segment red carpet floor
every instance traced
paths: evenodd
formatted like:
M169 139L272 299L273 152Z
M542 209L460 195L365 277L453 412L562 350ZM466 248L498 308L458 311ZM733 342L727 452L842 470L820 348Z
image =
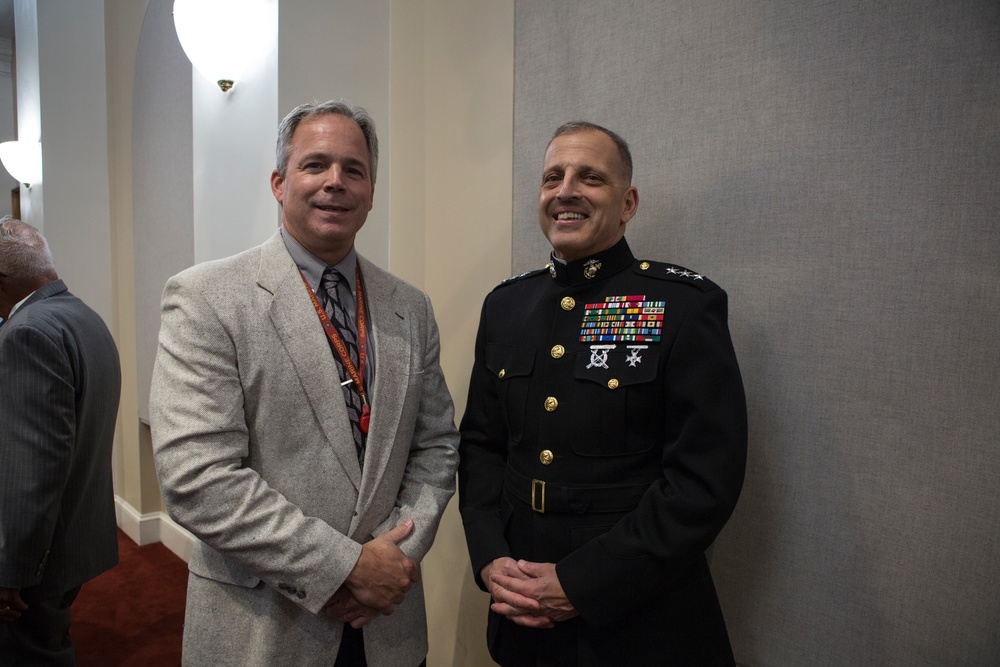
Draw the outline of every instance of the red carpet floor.
M180 664L181 644L187 576L187 565L160 543L139 547L119 530L120 564L84 585L72 608L71 635L76 646L80 667L173 667Z

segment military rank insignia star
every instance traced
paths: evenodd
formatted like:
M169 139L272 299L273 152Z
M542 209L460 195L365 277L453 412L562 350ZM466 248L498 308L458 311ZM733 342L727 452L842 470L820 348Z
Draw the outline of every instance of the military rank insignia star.
M703 280L705 277L694 272L686 270L680 270L675 267L669 266L665 268L667 273L673 275L690 278L694 280Z

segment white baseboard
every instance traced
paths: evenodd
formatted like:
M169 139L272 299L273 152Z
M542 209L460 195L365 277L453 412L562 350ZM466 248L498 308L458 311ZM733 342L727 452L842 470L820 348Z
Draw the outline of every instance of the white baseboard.
M160 542L178 557L187 562L196 538L182 527L177 524L165 513L160 511L146 514L141 514L121 497L116 495L115 500L116 517L119 528L131 539L140 546Z

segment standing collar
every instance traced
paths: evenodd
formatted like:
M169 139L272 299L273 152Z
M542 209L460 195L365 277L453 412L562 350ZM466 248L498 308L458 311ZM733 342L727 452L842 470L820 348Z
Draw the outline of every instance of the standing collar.
M566 262L556 259L553 254L550 259L549 271L555 281L560 285L573 286L587 283L606 278L623 270L632 264L634 257L624 237L613 246L601 252L588 257L570 262Z

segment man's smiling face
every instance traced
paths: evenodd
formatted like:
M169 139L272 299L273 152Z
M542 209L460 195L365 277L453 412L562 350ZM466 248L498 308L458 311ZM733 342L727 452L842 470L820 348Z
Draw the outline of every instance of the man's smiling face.
M353 246L355 236L363 225L372 206L374 190L370 169L370 157L363 133L353 119L337 114L323 114L303 120L295 130L284 177L274 171L271 177L272 192L282 207L282 224L301 245L331 265L340 261Z

